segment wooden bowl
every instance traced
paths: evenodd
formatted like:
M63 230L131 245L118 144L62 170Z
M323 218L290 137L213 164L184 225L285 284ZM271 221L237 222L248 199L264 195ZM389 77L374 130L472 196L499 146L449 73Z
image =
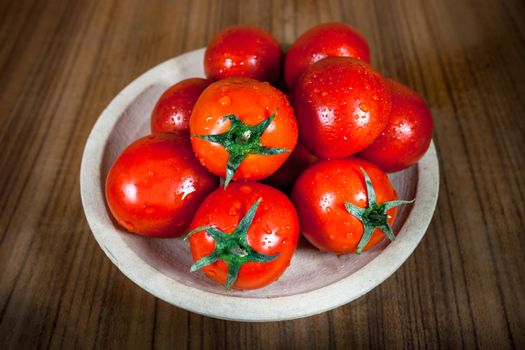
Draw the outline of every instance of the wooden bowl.
M152 239L130 234L115 224L106 206L104 192L105 179L111 165L124 148L136 139L150 133L150 114L157 99L166 88L176 82L186 78L204 76L202 64L204 49L199 49L169 60L153 68L135 80L117 95L101 115L92 130L85 147L81 168L81 196L86 217L95 238L108 257L128 278L153 295L174 305L200 314L223 319L245 321L273 321L299 318L323 312L347 303L361 296L385 280L408 258L424 235L432 217L437 200L439 181L438 163L434 144L416 166L390 176L400 198L405 199L417 198L413 205L400 207L399 215L394 226L397 238L394 242L384 241L373 249L360 255L337 256L319 252L306 242L301 240L291 264L278 281L264 288L251 291L225 291L223 287L205 276L202 272L189 273L192 260L188 244L180 238L168 239Z

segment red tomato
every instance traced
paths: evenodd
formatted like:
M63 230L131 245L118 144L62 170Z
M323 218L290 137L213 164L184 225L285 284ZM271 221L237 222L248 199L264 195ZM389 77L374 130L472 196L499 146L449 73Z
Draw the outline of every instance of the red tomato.
M289 265L297 245L299 234L299 224L296 211L289 199L281 192L269 186L254 182L237 182L232 184L225 190L220 188L207 197L198 210L190 226L192 231L188 234L193 258L196 262L192 267L192 271L201 268L208 276L229 288L246 289L260 288L269 284L278 279Z
M416 163L424 154L428 148L432 138L432 118L430 110L428 106L422 98L409 88L396 81L391 79L386 79L392 94L392 109L389 121L387 126L378 139L364 150L360 152L357 156L370 161L377 165L387 172L395 172L408 167Z
M367 41L358 31L349 25L342 23L327 23L315 27L309 30L299 37L286 54L284 67L285 78L289 87L293 88L298 79L307 69L312 64L326 57L353 57L364 61L370 64L370 53Z
M345 158L369 146L381 133L386 126L391 108L391 98L389 89L383 77L368 64L355 58L341 57L323 59L311 66L298 82L294 91L293 100L299 126L301 143L311 152L322 159L333 158Z
M218 81L208 87L202 94L195 105L190 120L190 130L193 149L201 164L213 173L226 178L226 185L232 179L242 179L259 180L271 175L285 162L295 147L298 135L297 124L293 111L285 95L267 83L245 78L231 78Z
M271 185L277 187L286 188L291 187L302 172L305 169L310 165L318 161L318 158L309 152L305 147L298 143L292 154L288 159L274 174L267 178L266 182Z
M208 86L210 82L201 78L189 78L181 81L173 85L164 92L156 103L151 116L151 129L153 133L189 133L189 120L193 106L204 89Z
M280 46L276 39L270 34L260 28L251 26L231 26L218 33L209 44L205 53L204 62L204 68L207 77L213 80L216 80L233 77L246 77L268 82L272 83L276 83L279 79L282 61L282 51Z
M129 145L115 161L108 174L106 181L106 199L111 212L119 224L131 232L146 236L163 237L173 237L183 234L187 228L196 210L204 198L218 186L218 179L203 168L195 158L192 152L190 143L187 137L171 134L158 134L144 137Z
M394 222L397 212L396 206L410 202L405 201L397 201L397 194L385 173L373 164L357 158L351 158L342 160L321 161L313 165L303 172L295 184L292 194L292 198L298 212L303 235L315 246L322 251L333 252L337 254L360 252L371 248L383 239L386 233L391 240L395 238L390 226Z

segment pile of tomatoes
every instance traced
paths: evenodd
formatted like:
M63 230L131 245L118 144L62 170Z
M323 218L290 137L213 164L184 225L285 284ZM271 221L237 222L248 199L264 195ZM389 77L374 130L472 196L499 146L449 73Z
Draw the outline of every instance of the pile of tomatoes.
M235 26L222 30L209 44L203 59L207 79L193 78L178 82L163 93L152 111L151 122L152 134L136 141L127 147L113 164L106 181L106 199L111 212L118 223L130 232L144 236L168 238L184 236L189 242L194 262L191 271L202 269L206 275L228 288L249 289L260 288L276 280L290 264L301 234L320 251L338 254L359 253L371 248L386 237L392 240L396 237L391 229L399 205L411 202L399 199L386 174L404 169L416 163L428 148L432 135L432 121L430 111L423 99L401 83L385 78L370 65L370 52L365 38L351 26L341 23L331 23L314 27L299 37L285 55L273 35L255 27Z

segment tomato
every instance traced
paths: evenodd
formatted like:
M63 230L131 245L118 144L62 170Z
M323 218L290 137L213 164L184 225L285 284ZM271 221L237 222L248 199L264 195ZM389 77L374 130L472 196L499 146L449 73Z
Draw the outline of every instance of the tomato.
M193 155L188 137L174 134L158 134L141 138L127 147L113 164L107 176L105 189L107 202L110 210L117 222L130 232L146 236L163 237L171 237L183 234L191 221L193 215L204 198L218 186L218 179L203 168Z
M194 104L204 89L208 86L210 82L201 78L189 78L181 81L173 85L164 92L156 103L151 116L151 129L153 133L159 133L163 132L172 133L189 133L189 120Z
M305 147L298 143L291 155L283 165L272 175L266 179L266 182L271 185L276 187L285 188L291 187L302 172L305 169L310 165L318 161L318 158L308 151Z
M275 83L279 80L282 61L282 51L280 46L276 39L269 33L257 27L249 26L231 26L223 30L216 35L209 44L205 53L204 62L204 68L207 77L213 80L217 80L232 77L246 77L268 82Z
M342 23L326 23L312 28L300 36L290 48L286 55L284 67L285 78L289 87L293 88L298 79L307 69L312 64L326 57L353 57L364 61L370 64L370 53L367 41L358 31L349 25Z
M193 149L200 162L211 172L225 178L225 186L233 179L259 180L271 175L282 165L292 152L297 142L298 135L297 124L293 110L284 94L268 84L247 78L230 78L213 83L201 95L195 105L190 120L190 130Z
M395 237L390 226L394 223L397 212L396 206L410 202L397 200L397 194L387 176L381 169L369 162L356 158L350 159L321 161L313 165L303 172L295 184L292 194L292 198L298 212L303 235L316 247L322 251L333 252L337 254L360 252L371 248L383 239L387 235L392 241Z
M392 110L390 114L390 118L387 126L378 139L364 150L360 152L357 156L370 161L377 165L387 172L395 172L408 167L416 163L424 154L428 148L432 138L432 118L430 110L428 106L425 102L416 92L396 81L391 79L386 79L392 94Z
M300 131L300 142L311 152L322 159L345 158L369 146L381 133L387 124L391 108L391 96L390 91L383 77L368 64L355 58L344 57L324 58L315 64L299 79L293 95L293 100Z
M296 248L299 236L299 223L296 211L289 199L281 192L269 186L254 182L237 182L232 184L225 190L220 188L208 196L199 208L190 226L192 230L188 235L193 258L196 262L192 267L191 271L202 268L206 275L229 288L246 289L260 288L269 284L278 279L289 265Z

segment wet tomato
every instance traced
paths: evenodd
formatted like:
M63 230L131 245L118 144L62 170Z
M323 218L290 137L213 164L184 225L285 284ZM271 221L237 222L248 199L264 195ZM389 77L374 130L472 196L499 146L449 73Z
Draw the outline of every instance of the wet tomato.
M205 53L204 62L204 68L207 77L213 80L217 80L232 77L246 77L268 82L275 83L279 80L282 61L282 51L280 46L276 39L270 34L260 28L251 26L231 26L223 30L216 35L209 44Z
M218 186L218 179L201 166L193 154L188 137L171 134L157 134L141 138L127 147L112 165L107 177L105 190L107 203L112 214L119 224L131 232L146 236L163 237L172 237L182 235L187 228L196 210L204 198Z
M268 177L278 169L290 155L296 145L298 136L297 123L293 110L284 94L269 84L246 78L232 78L220 80L211 85L202 93L194 107L190 120L190 130L193 149L200 162L211 172L225 178L225 186L233 179L241 179L258 180Z
M392 108L389 121L386 127L380 136L369 146L364 150L357 154L358 157L371 161L387 172L395 172L406 168L416 163L425 153L428 148L432 138L432 118L430 110L428 106L425 102L416 92L396 81L391 79L386 79L392 94Z
M381 133L387 125L391 107L391 95L385 79L374 69L366 63L358 59L346 57L326 58L312 65L306 73L299 80L293 94L293 101L300 132L300 141L307 149L320 158L324 159L345 158L369 146Z
M386 174L380 169L371 163L357 158L350 159L321 161L313 165L303 172L295 184L292 194L292 198L298 212L303 235L316 247L322 251L332 252L337 254L361 252L371 248L382 240L386 234L392 241L395 237L391 228L397 213L396 206L410 202L397 200L397 195Z
M289 265L297 245L299 234L299 223L296 211L289 199L281 192L269 186L254 182L234 182L225 190L221 188L209 195L199 208L190 226L192 230L188 235L193 258L196 262L190 270L202 269L207 276L226 286L226 288L249 289L261 288L278 279Z
M208 86L210 82L201 78L189 78L181 81L173 85L164 92L156 103L151 116L151 129L153 133L160 133L164 132L171 133L189 133L189 120L193 106L204 89Z
M370 53L367 41L357 30L349 25L342 23L326 23L312 28L300 36L290 48L286 55L284 69L286 82L290 88L293 88L298 79L307 69L312 64L326 57L353 57L364 61L370 64Z

